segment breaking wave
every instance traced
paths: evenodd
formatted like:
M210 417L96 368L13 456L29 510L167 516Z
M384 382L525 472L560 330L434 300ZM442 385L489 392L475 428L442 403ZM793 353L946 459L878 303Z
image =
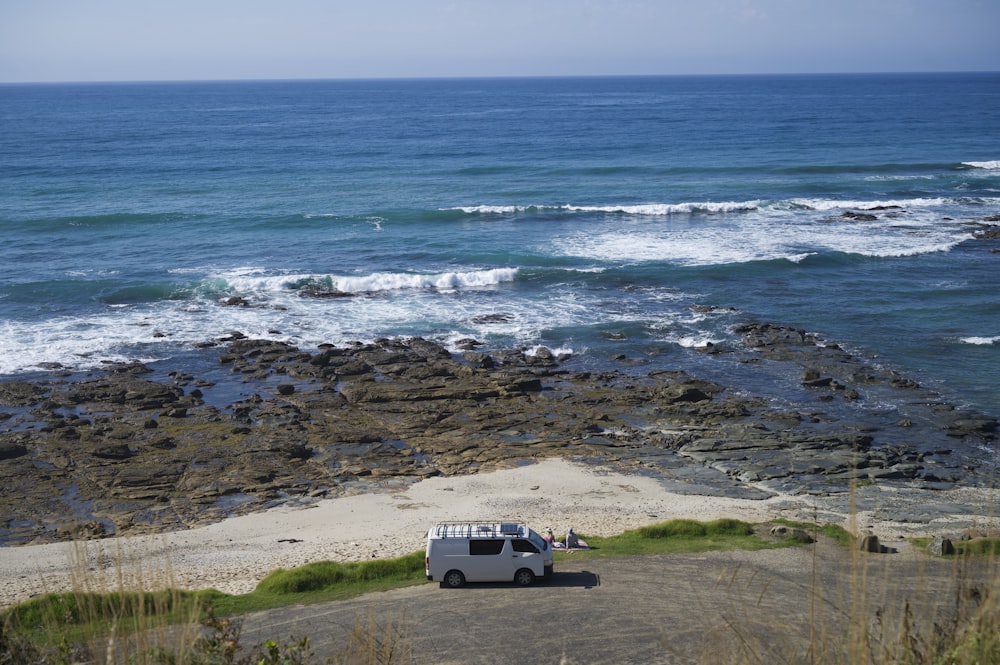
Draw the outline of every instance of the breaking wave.
M247 268L229 272L218 276L235 292L277 292L310 288L333 292L356 293L370 293L410 289L431 290L458 290L466 288L483 288L514 281L518 272L518 268L499 268L477 271L431 273L381 272L355 276L300 274L276 275L258 274L258 269Z

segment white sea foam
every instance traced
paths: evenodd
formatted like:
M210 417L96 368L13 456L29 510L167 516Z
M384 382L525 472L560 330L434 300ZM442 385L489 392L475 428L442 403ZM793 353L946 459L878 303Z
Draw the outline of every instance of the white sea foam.
M536 356L544 350L550 351L552 355L557 357L564 356L572 356L574 352L573 348L569 347L561 347L551 348L544 345L534 345L524 350L524 355L531 357Z
M644 216L663 216L700 213L725 213L751 211L758 209L763 203L759 200L746 201L658 203L598 205L482 205L456 208L468 214L510 214L536 210L541 211L548 210L570 212L587 212Z
M990 161L977 161L963 162L963 165L969 166L974 168L992 170L996 170L1000 169L1000 160L994 160Z
M879 214L875 221L860 223L850 220L831 219L825 211L815 208L830 208L834 203L813 199L811 210L768 207L751 214L727 218L724 224L649 225L643 228L617 229L595 234L586 232L564 235L553 242L555 249L564 255L611 262L659 261L686 266L736 264L758 261L785 260L797 263L817 254L840 253L877 257L900 257L948 251L970 238L970 232L960 224L942 223L939 210L909 208L906 215ZM893 203L882 201L837 202L855 209L868 209Z
M860 210L872 210L895 207L904 209L913 208L935 207L945 205L949 200L942 198L922 198L910 199L865 201L861 200L839 200L808 198L795 198L788 202L794 207L799 207L819 211L827 211L843 209Z
M636 204L632 205L590 206L577 206L571 205L563 206L562 209L575 212L591 212L620 213L643 216L667 216L677 214L689 214L701 212L714 213L723 213L753 211L760 207L761 201L755 201L731 202L686 202L673 204L661 203Z
M467 214L511 214L536 209L542 209L542 206L524 205L520 206L508 205L479 205L475 206L469 206L450 209L452 210L459 210Z
M1000 343L1000 336L987 337L975 336L961 338L961 342L974 345L990 345Z
M287 291L298 285L310 283L332 291L339 291L347 293L371 293L396 290L417 289L456 290L466 288L483 288L514 281L518 272L518 268L498 268L478 271L448 272L428 274L414 273L394 273L382 272L356 276L301 274L272 275L255 268L242 268L215 275L225 281L231 289L239 293L274 293Z
M845 200L814 198L797 198L775 201L756 200L738 201L696 201L672 203L655 202L639 204L587 205L572 204L558 205L483 205L453 208L469 214L511 214L532 211L546 211L582 213L597 213L631 215L642 217L661 217L677 215L741 213L765 210L812 210L824 212L838 210L877 210L883 208L913 209L932 208L948 205L955 200L940 197L924 198L877 200ZM933 176L872 176L873 179L910 179L933 178Z
M719 344L721 340L716 338L703 336L682 336L673 340L677 345L687 348L704 348L713 345Z
M919 180L934 180L938 178L938 176L932 175L920 175L912 174L908 175L899 174L895 175L876 175L864 177L864 180L871 182L897 182Z
M234 330L253 338L280 340L308 348L324 343L369 342L378 337L410 334L439 338L452 332L466 336L486 337L497 335L513 344L537 340L539 333L556 319L570 321L583 317L572 298L517 302L510 304L511 315L509 323L476 322L487 303L470 293L515 279L517 268L419 275L385 273L359 277L353 282L341 282L342 287L371 287L385 291L386 297L332 299L300 298L298 292L288 287L291 275L271 276L260 268L244 267L205 279L212 287L197 291L194 300L164 300L139 305L109 306L83 317L54 317L29 324L0 322L0 374L11 374L41 367L42 363L56 362L73 369L94 369L106 363L138 359L145 362L174 355L181 348L227 336ZM257 306L231 307L220 304L219 289L224 293L235 291L249 298Z

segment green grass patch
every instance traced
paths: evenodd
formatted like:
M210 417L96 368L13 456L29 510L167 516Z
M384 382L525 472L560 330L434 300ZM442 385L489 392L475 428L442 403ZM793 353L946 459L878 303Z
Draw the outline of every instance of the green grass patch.
M954 557L964 556L967 557L980 557L987 558L1000 556L1000 538L976 538L976 539L965 541L953 541L953 545L955 549L955 554L947 556ZM918 549L925 552L934 539L930 537L915 537L908 540Z
M426 582L423 551L396 558L342 564L328 561L312 563L292 569L279 569L272 572L249 594L229 595L213 590L190 592L181 591L47 594L12 607L0 614L0 644L6 636L17 635L38 644L51 645L56 639L74 642L108 634L113 629L127 632L157 626L177 624L214 616L232 616L294 604L325 602L344 599L378 591Z
M201 600L203 593L172 590L153 592L86 593L78 592L46 594L17 605L0 613L0 638L8 638L15 635L42 646L80 642L115 631L126 634L156 626L170 625L188 622L199 617L204 607Z
M1000 555L1000 538L978 538L968 541L958 541L953 543L956 551L956 556L993 557Z
M561 554L567 557L581 558L610 558L624 556L704 552L709 551L773 549L789 545L785 543L773 543L756 536L753 525L733 519L723 519L709 522L681 519L677 519L624 532L618 535L607 537L582 535L591 549Z
M794 528L799 528L815 535L822 535L829 538L839 545L846 546L853 546L855 539L848 531L839 525L835 524L830 524L820 525L784 519L776 519L773 523Z

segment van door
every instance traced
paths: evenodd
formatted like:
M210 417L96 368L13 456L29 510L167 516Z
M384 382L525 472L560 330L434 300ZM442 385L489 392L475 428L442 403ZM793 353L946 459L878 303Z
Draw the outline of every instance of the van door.
M512 552L513 572L522 568L529 568L538 577L544 576L544 557L541 551L530 541L526 539L512 539Z
M469 539L469 556L464 570L466 581L504 581L512 578L514 572L513 561L509 547L504 547L510 540L504 539L477 539Z

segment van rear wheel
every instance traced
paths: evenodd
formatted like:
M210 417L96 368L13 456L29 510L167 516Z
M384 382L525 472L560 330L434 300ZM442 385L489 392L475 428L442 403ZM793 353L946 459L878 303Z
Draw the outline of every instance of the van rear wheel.
M457 570L451 570L445 574L442 580L442 585L451 588L457 588L463 586L466 581L462 572Z
M517 571L514 578L515 584L522 586L529 586L535 582L535 574L529 569L524 568Z

